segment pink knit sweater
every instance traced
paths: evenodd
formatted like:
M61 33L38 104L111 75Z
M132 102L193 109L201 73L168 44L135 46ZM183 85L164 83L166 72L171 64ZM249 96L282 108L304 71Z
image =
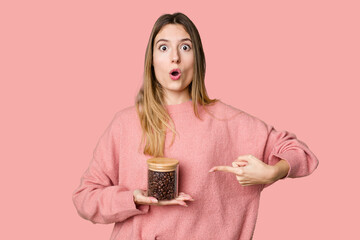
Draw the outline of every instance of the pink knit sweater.
M111 239L147 240L160 239L164 240L205 239L227 240L244 239L251 239L254 231L258 211L260 194L265 185L241 186L233 174L220 172L216 173L207 172L214 166L229 165L240 155L250 154L272 166L281 159L285 159L291 167L286 177L297 177L309 175L317 168L318 160L305 144L296 139L295 135L286 131L280 132L256 118L220 101L208 108L216 118L208 114L200 107L201 120L197 119L193 111L192 100L181 104L166 106L174 122L178 134L173 145L169 148L172 138L172 132L168 131L166 138L165 157L178 159L180 163L179 178L179 190L192 196L196 201L188 203L188 208L179 205L165 206L141 205L137 207L133 201L133 190L138 189L147 189L147 167L146 160L151 157L144 155L139 147L141 136L141 126L134 106L117 112L113 120L100 139L94 151L94 155L89 167L82 177L80 185L73 194L73 201L80 216L95 223L115 223Z

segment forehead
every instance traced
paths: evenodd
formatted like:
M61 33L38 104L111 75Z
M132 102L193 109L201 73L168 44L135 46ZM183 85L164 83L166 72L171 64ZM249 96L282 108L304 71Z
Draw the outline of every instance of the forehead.
M154 42L157 43L155 42L159 39L165 39L171 41L177 41L180 39L186 38L190 38L190 36L186 31L183 25L179 24L168 24L164 26L163 26L156 36Z

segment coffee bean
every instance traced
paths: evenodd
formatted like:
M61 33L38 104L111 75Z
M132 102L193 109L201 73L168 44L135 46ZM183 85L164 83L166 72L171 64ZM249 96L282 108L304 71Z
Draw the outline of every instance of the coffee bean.
M151 196L156 198L159 200L170 200L175 198L176 188L176 180L177 182L175 171L165 172L160 172L149 170L148 171L148 196Z

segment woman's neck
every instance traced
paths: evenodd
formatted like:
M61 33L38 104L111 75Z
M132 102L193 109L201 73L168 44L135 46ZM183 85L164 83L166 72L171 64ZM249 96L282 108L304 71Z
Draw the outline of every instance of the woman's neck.
M175 105L190 101L191 99L191 98L188 93L187 94L177 95L165 95L164 100L166 105Z

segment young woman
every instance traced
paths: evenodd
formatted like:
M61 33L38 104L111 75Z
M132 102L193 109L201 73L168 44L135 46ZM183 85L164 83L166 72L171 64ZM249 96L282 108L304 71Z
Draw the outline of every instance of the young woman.
M110 239L251 239L254 231L261 192L263 188L282 178L290 177L294 178L308 175L316 169L318 160L305 144L298 140L294 134L285 131L279 132L259 119L222 102L208 97L204 83L205 75L205 58L199 33L191 20L181 13L162 15L156 22L152 30L146 51L143 84L136 99L136 104L118 112L96 146L93 159L88 169L84 174L80 185L73 195L73 200L80 216L95 223L116 223ZM174 158L180 161L179 182L180 193L177 199L162 201L147 196L147 167L146 160L152 157L165 157ZM224 171L229 173L214 173L217 171Z

